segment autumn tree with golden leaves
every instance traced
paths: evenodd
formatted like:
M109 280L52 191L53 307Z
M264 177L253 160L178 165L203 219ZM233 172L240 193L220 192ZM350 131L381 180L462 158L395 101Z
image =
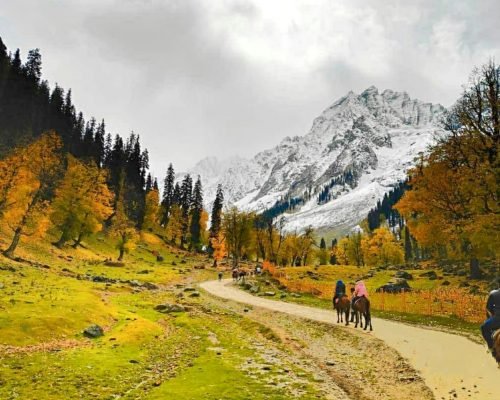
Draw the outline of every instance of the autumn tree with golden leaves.
M473 72L469 85L447 118L445 126L449 134L438 142L410 173L409 183L411 190L407 191L396 207L399 212L405 216L412 235L422 246L432 248L444 248L449 255L469 260L471 276L475 278L480 277L479 258L498 257L500 250L500 206L499 191L500 171L498 158L500 135L500 67L492 62Z
M59 233L59 240L54 244L61 248L68 240L73 240L76 248L86 236L101 231L105 220L110 217L113 212L112 202L114 197L106 183L107 176L106 171L98 168L95 164L82 162L68 154L67 159L67 167L64 177L55 192L55 196L52 206L51 222L55 231Z
M39 139L24 148L15 150L12 155L7 157L2 164L8 172L0 177L0 193L2 193L2 222L8 226L13 232L11 244L3 253L8 257L13 257L22 235L31 235L45 229L48 224L46 212L48 205L62 172L62 141L54 131L42 135Z

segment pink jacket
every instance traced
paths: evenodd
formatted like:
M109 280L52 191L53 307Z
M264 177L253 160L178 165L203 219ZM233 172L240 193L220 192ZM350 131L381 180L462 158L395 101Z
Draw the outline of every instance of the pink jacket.
M356 283L354 292L355 296L363 296L368 297L368 292L365 285L363 281L360 281Z

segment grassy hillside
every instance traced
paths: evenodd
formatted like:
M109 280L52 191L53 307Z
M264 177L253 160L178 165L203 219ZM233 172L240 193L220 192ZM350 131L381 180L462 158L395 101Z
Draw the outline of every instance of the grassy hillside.
M261 356L252 345L255 341L272 342L261 325L207 303L203 293L198 297L190 297L193 291L184 291L186 285L215 276L217 272L209 269L205 259L169 248L154 236L144 234L138 248L128 255L123 266L107 266L104 260L116 257L116 249L102 236L85 244L85 249L65 248L61 251L47 242L25 240L18 252L20 262L0 257L0 399L132 398L151 399L248 399L287 399L292 391L301 399L316 398L316 390L306 382L290 382L284 390L263 381L253 372L243 368L249 355L258 360ZM153 308L162 303L178 303L186 307L186 312L160 313ZM104 336L94 339L86 338L81 332L91 324L98 324L104 328ZM158 251L165 260L158 263L151 251ZM290 372L301 373L296 366L289 365ZM0 246L4 248L7 238L2 236ZM269 372L270 377L278 376L278 372Z

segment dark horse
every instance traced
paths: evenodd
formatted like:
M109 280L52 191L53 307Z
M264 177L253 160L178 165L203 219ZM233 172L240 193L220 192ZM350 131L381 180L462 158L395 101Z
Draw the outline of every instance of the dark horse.
M359 323L361 328L363 328L363 322L361 317L364 317L365 323L364 330L366 330L369 324L370 328L370 332L372 329L370 309L370 302L366 297L362 296L355 301L352 307L353 311L355 315L355 328L357 328Z
M500 368L500 329L499 329L494 332L493 337L494 343L493 347L495 354L494 356Z
M334 302L333 306L334 308L337 312L337 323L344 322L343 320L343 316L345 313L346 325L346 326L349 325L350 303L351 303L349 299L346 295L343 295L343 296L337 299L336 303Z

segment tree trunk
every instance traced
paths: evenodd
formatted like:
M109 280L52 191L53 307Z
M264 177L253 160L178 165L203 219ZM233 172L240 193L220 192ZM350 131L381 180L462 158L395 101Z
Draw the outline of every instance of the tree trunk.
M80 232L77 239L75 241L73 245L73 249L74 247L75 249L80 245L83 238L83 234Z
M119 249L119 254L118 261L122 261L123 259L124 253L124 249L122 248Z
M481 277L481 273L479 260L476 258L471 258L470 263L470 278L473 279L480 279Z
M63 232L60 238L57 242L54 243L55 246L59 248L59 249L63 247L67 240L66 238L66 234Z
M8 249L4 251L4 255L9 258L13 258L15 250L17 247L19 243L22 231L22 227L18 227L15 231L13 239Z

